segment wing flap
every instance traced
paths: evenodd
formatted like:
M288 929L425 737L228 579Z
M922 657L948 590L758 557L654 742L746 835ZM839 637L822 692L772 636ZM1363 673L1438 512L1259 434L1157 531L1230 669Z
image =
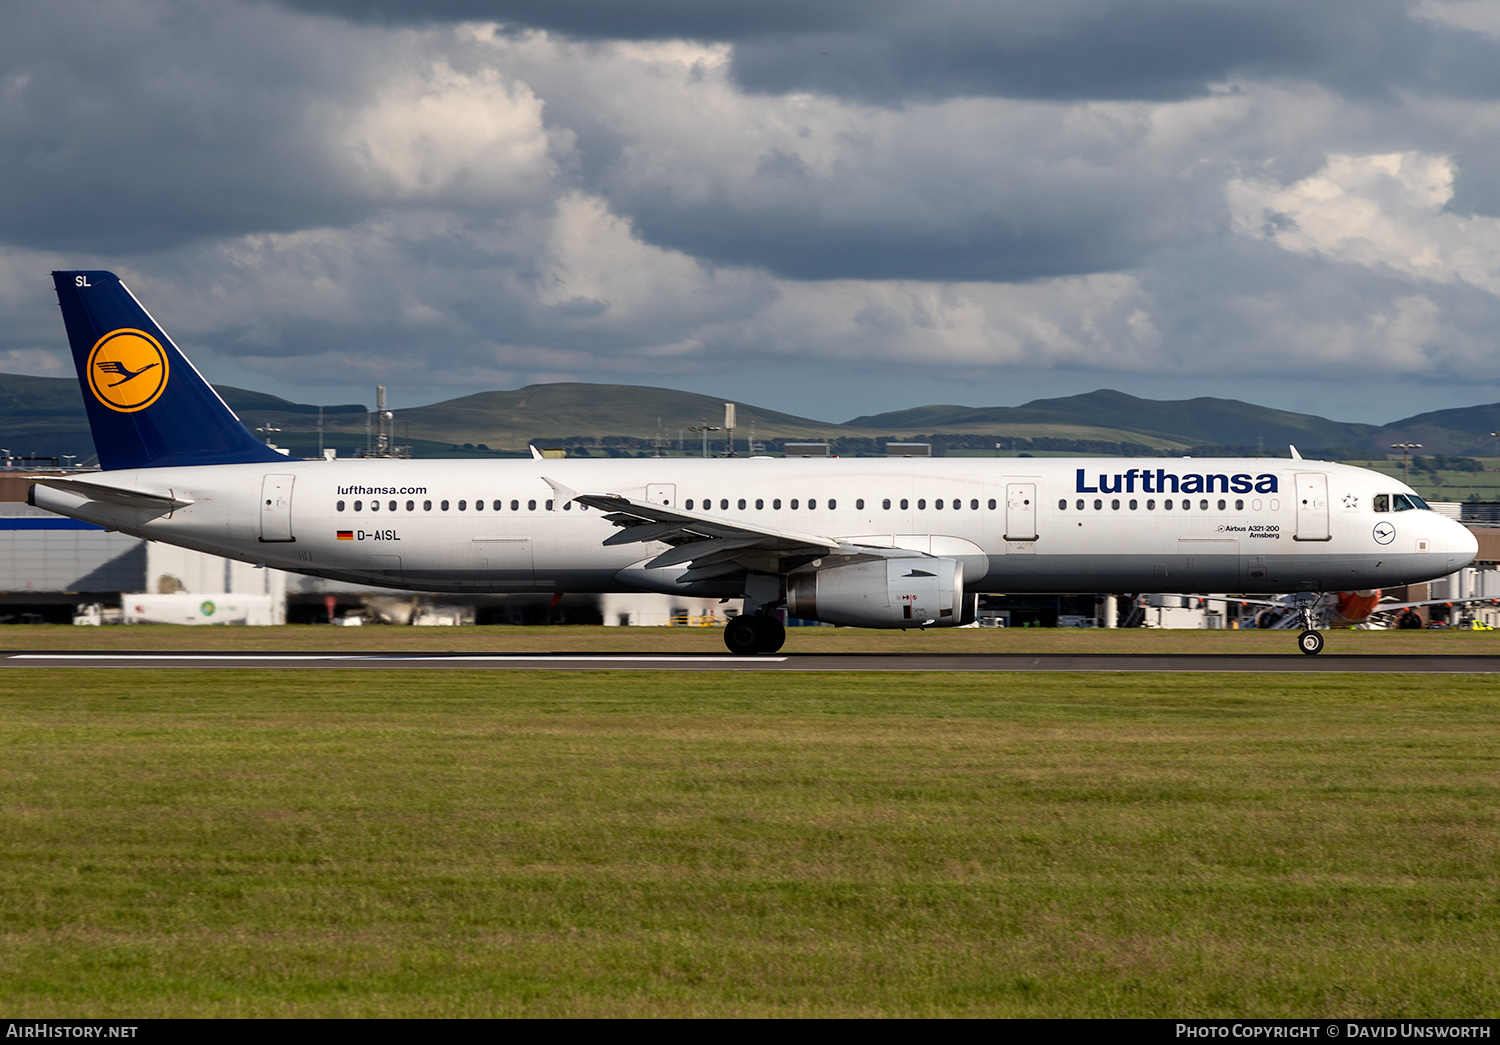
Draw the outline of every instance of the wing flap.
M679 565L686 562L693 562L695 566L716 564L732 557L732 553L755 547L766 540L757 534L736 538L719 538L703 541L696 541L672 548L660 554L645 564L647 569Z

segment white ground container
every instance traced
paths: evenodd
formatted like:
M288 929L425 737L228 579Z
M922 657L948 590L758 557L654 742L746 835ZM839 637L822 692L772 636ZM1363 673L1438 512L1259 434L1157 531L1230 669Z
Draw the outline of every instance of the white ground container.
M272 595L236 594L128 594L122 594L122 619L125 624L142 624L147 623L201 625L217 624L258 625L265 626L279 623L281 603Z

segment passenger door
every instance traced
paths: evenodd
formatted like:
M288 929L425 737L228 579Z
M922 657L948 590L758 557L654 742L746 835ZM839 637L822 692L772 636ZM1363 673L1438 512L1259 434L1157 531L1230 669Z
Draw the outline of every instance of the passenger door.
M1326 473L1296 473L1296 529L1294 541L1330 541L1329 516L1327 477Z
M268 474L263 477L260 508L261 542L291 542L295 540L292 531L291 508L294 476L287 474Z
M1006 491L1004 540L1008 542L1032 542L1038 539L1036 524L1036 484L1032 482L1007 483Z

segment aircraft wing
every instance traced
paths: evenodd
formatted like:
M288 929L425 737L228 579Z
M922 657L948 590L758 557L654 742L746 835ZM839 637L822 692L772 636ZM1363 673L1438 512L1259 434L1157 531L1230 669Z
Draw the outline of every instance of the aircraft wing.
M1384 602L1377 604L1372 613L1385 613L1410 608L1419 608L1431 606L1446 606L1488 604L1500 604L1500 599L1493 597L1469 597L1467 598L1436 599L1402 602Z
M1190 595L1189 597L1205 601L1216 601L1228 604L1250 605L1297 609L1297 604L1291 601L1268 599L1256 599L1239 597L1204 595Z
M581 493L544 476L559 500L572 500L606 513L605 518L621 529L602 542L606 546L653 542L663 542L672 546L642 565L647 569L689 564L689 570L679 579L685 583L746 570L782 572L825 555L841 554L886 557L912 557L924 554L908 550L857 545L829 536L777 529L635 499L612 493Z

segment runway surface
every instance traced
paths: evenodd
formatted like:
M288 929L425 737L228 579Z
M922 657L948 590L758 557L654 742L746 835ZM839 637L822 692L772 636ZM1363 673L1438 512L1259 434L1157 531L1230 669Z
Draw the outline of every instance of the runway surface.
M555 652L489 654L473 653L223 652L16 651L0 654L0 668L39 667L246 669L258 668L535 670L562 671L615 670L676 671L1093 672L1425 673L1500 674L1500 655L1323 655L1281 654L1250 655L1070 654L784 654L748 657L706 654L682 654Z

